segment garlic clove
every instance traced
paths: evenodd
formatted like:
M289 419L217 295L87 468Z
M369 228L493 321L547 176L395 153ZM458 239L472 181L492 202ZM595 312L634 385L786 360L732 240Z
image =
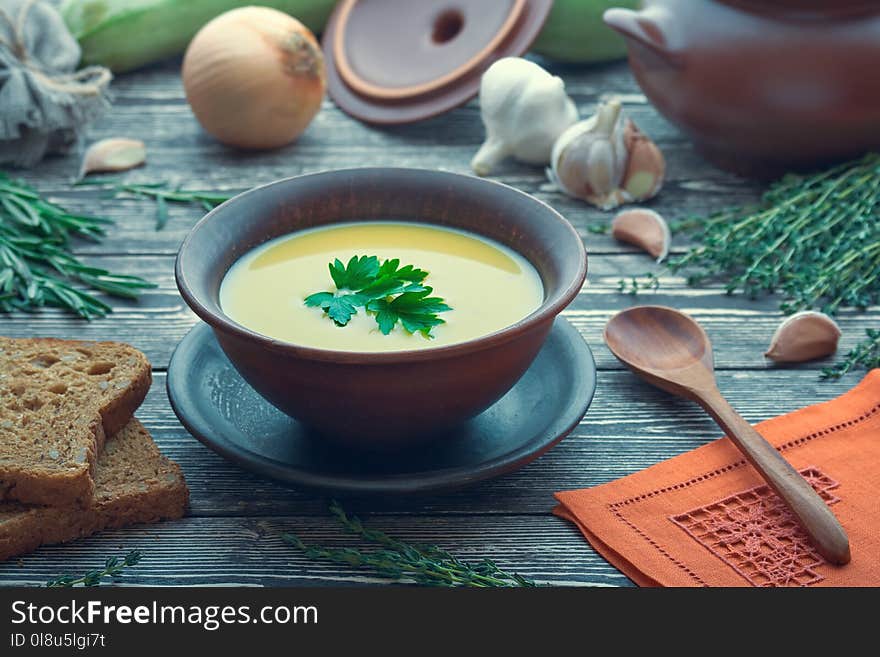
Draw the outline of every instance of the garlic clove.
M622 187L631 200L638 202L647 200L654 197L661 189L665 176L665 160L661 152L654 142L638 129L633 120L627 119L624 131L624 138L629 158L623 180Z
M566 93L563 81L533 62L516 57L507 57L497 61L482 75L479 95L481 114L488 138L471 161L472 170L480 176L488 175L499 162L508 157L532 164L545 165L549 163L554 143L560 134L579 119L576 107Z
M820 358L836 352L841 332L837 324L826 314L814 311L802 311L788 317L776 329L765 357L777 362L801 362Z
M123 138L109 138L97 142L88 148L83 158L79 174L79 179L92 172L113 172L124 171L139 166L145 162L146 156L145 144L139 140Z
M667 223L661 215L652 210L641 208L634 208L622 211L615 216L611 225L611 234L616 240L639 247L651 255L659 262L667 257L671 241L671 234Z
M626 168L627 157L621 120L621 103L617 98L600 105L594 117L575 124L566 130L555 143L551 158L551 168L547 174L566 194L592 203L603 209L610 209L619 205L623 198L618 193Z

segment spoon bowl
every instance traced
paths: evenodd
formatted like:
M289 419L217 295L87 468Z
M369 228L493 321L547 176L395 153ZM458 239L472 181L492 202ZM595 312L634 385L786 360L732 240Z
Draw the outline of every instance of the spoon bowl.
M711 342L702 327L690 317L672 309L661 306L638 306L617 314L607 324L605 330L605 340L612 352L622 361L640 368L670 373L676 370L685 370L699 363L711 370L713 366Z
M645 380L670 393L693 400L702 406L797 517L820 554L832 563L843 564L850 562L850 550L847 536L837 519L823 500L798 472L744 419L730 406L717 387L714 372L711 342L703 328L689 316L674 309L661 306L638 306L621 312L610 319L604 333L606 344L617 358Z

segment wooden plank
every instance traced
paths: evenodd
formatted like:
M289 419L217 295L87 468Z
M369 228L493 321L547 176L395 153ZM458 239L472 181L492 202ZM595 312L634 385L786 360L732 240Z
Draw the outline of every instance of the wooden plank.
M687 287L681 277L663 277L660 291L645 293L635 297L618 292L617 283L623 277L638 275L656 268L649 257L642 255L590 256L588 282L583 291L564 314L581 332L592 348L599 367L604 369L621 367L602 344L602 329L613 313L637 303L650 303L671 305L690 313L704 324L715 345L717 367L721 368L742 367L762 369L770 367L763 356L772 334L782 317L778 310L778 302L772 299L753 301L725 294L720 285L695 289ZM116 311L110 316L87 323L56 310L47 310L37 315L19 314L0 316L0 334L16 337L30 337L36 334L92 340L113 339L128 341L144 351L157 368L165 368L175 346L197 320L180 297L173 278L173 257L90 257L89 261L97 265L130 274L140 275L158 284L158 289L149 291L137 302L114 299L110 301ZM841 354L863 338L865 328L880 325L880 308L866 312L847 311L840 314L840 323L844 334L841 345ZM834 360L826 360L799 366L814 369Z
M116 136L138 137L148 143L148 167L128 173L125 179L144 182L167 178L188 187L233 192L300 173L355 166L412 166L470 173L469 162L484 136L477 102L426 122L390 128L372 128L350 118L328 101L309 129L298 142L284 149L259 153L241 153L220 145L204 135L186 104L176 67L172 64L135 75L121 76L113 83L117 103L111 112L91 128L90 140ZM669 164L667 185L652 207L672 218L753 201L761 188L707 166L681 134L645 102L624 63L596 69L559 68L583 114L590 114L599 98L611 92L622 92L628 113L661 145ZM86 188L71 189L69 183L78 168L77 155L49 159L22 176L73 210L112 217L119 222L103 245L83 243L76 248L83 253L172 253L202 212L197 208L172 208L170 225L163 232L154 231L153 205L142 201L102 199L98 190ZM547 180L542 169L509 162L500 167L494 177L547 201L572 221L596 253L633 251L608 237L589 234L585 227L607 222L611 215L560 194Z
M717 438L720 432L711 420L694 405L668 396L645 384L627 372L601 372L594 402L581 424L555 448L520 471L461 491L437 495L351 499L345 504L363 512L455 514L545 514L552 508L554 492L598 485L622 477ZM245 471L206 448L182 428L170 408L164 391L165 377L160 372L138 417L151 429L163 451L182 466L192 493L192 514L199 516L280 515L324 515L327 500L314 492L289 488ZM718 386L749 421L756 422L817 402L834 398L856 384L861 375L853 375L837 382L820 382L814 372L769 372L721 372Z
M121 583L132 585L236 585L255 586L362 585L388 582L366 571L310 560L280 539L282 532L294 532L308 543L350 547L353 541L328 517L277 516L270 518L189 518L159 525L113 531L62 546L45 547L19 560L0 562L0 585L39 585L60 574L81 573L101 565L108 556L124 553L127 549L141 549L146 557L126 574ZM494 517L477 522L472 518L415 516L369 518L369 524L407 541L437 544L466 560L493 559L500 567L540 581L560 585L630 585L629 581L594 552L571 524L550 515L538 517Z

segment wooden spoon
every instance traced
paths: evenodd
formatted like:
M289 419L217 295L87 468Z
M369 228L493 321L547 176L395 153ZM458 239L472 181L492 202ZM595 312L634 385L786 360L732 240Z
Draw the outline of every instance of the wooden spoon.
M799 473L744 419L733 409L717 388L714 372L711 342L702 327L687 315L670 308L659 306L639 306L622 311L610 319L605 329L604 338L612 353L637 374L652 384L670 393L695 401L705 409L798 518L820 554L834 564L846 564L851 558L847 535L828 506Z

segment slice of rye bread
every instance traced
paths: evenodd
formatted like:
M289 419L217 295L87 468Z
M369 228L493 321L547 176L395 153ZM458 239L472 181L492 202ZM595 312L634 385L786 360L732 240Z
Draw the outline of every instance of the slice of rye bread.
M98 461L95 477L96 488L94 500L85 506L73 504L61 507L34 506L11 502L0 503L0 561L32 551L41 545L66 542L109 528L117 528L137 523L150 523L183 516L187 506L189 494L184 478L178 465L162 455L149 433L136 419L132 419L117 435L109 439Z
M0 337L0 498L36 504L63 505L91 499L94 492L93 472L106 437L114 434L123 428L143 401L151 384L151 365L142 353L127 344L108 342L84 342L42 338L16 339Z

